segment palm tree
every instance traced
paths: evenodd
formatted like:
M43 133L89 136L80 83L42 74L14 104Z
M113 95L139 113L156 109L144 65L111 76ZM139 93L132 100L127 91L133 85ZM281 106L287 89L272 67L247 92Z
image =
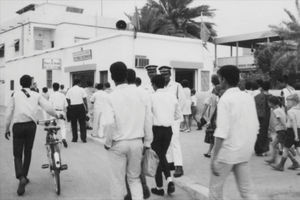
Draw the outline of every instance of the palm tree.
M149 0L146 4L141 10L139 14L140 26L140 30L138 31L149 33L159 34L164 35L169 35L183 37L197 38L201 38L200 32L201 30L201 22L197 21L197 18L204 16L210 18L214 16L214 10L210 9L209 5L203 5L195 7L188 7L194 0L159 0L159 3L153 0ZM217 35L215 29L213 28L214 24L210 22L203 22L206 26L210 32L210 36L209 40L212 41L212 38Z

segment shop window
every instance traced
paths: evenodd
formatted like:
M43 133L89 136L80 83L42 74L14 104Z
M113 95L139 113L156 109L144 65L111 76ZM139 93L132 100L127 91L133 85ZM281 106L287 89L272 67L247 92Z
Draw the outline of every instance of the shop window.
M46 73L47 87L48 88L52 88L52 70L47 70Z
M210 72L208 71L201 71L201 90L203 91L207 91L209 90L210 78Z
M10 83L10 90L13 91L14 89L14 80L11 80Z
M135 67L138 68L144 68L145 66L149 65L149 58L148 60L146 56L137 56L139 55L135 56Z
M5 53L5 44L0 44L0 58L3 57L4 57Z
M15 52L18 52L19 50L20 45L20 41L21 40L17 39L15 40L14 41L14 46Z

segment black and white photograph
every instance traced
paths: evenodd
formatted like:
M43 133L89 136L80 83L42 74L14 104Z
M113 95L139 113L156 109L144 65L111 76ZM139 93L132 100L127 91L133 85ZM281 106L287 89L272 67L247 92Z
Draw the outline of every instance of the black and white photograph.
M300 0L0 0L0 200L190 200L300 200Z

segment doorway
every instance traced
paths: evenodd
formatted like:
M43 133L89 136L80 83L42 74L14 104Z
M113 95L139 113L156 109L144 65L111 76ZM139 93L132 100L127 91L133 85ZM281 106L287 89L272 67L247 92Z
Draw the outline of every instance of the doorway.
M93 86L94 85L94 81L95 71L93 70L88 70L90 71L86 71L72 72L71 75L71 85L73 85L73 80L78 79L81 81L81 87L86 87L88 81L92 82Z
M192 89L196 89L195 86L195 74L196 70L194 69L175 69L175 81L179 83L181 83L184 79L185 81L185 79L189 81L189 88Z

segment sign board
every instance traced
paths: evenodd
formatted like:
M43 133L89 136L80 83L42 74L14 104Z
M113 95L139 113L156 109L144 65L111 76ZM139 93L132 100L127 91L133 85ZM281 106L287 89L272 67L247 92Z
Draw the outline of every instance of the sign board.
M60 58L45 58L43 59L42 60L42 67L43 69L52 70L60 70L62 65L62 62Z
M76 52L73 53L73 59L75 62L80 61L82 61L92 59L92 50L90 49L86 49L88 50L84 50Z

